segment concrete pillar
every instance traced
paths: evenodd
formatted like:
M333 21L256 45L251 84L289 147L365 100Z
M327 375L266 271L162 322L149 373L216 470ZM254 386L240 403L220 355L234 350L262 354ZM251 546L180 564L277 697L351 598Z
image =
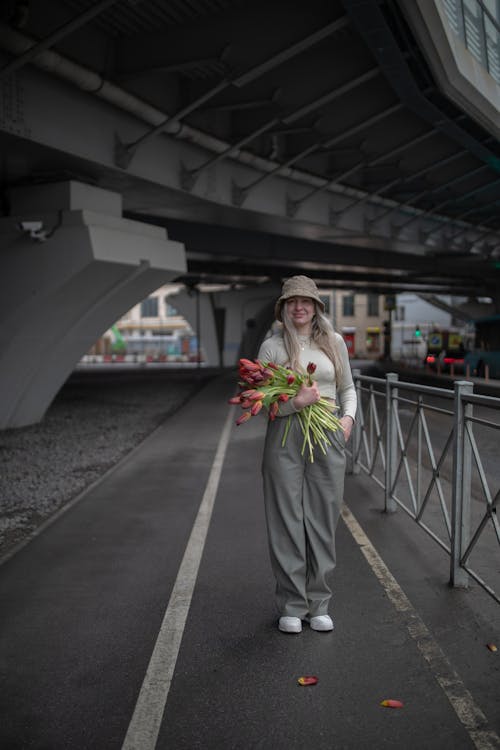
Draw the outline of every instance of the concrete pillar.
M201 345L210 366L232 367L236 365L240 356L255 358L260 344L274 320L274 304L280 293L280 286L264 285L258 287L218 292L200 293L198 299L197 290L183 291L172 299L173 304L188 321L200 337ZM220 350L217 335L216 310L223 310L222 318L224 322L222 334L222 361L220 361ZM200 330L196 330L198 318Z
M231 366L236 364L241 356L252 359L256 357L259 347L267 332L274 323L274 310L275 302L280 294L281 286L270 284L244 290L244 292L232 291L225 298L227 326L224 353L226 365Z
M0 219L1 282L0 288L0 429L23 426L39 421L75 365L104 331L125 312L155 289L181 275L186 269L184 248L181 243L169 241L165 229L121 218L121 196L76 181L11 190L11 217Z

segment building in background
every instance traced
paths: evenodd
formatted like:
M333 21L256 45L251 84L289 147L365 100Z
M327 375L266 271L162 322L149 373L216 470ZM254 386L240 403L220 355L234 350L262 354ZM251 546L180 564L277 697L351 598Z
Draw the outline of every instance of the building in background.
M383 355L384 349L383 329L384 309L384 299L383 295L362 293L345 290L328 292L330 303L329 308L332 312L332 321L335 328L344 338L351 358L366 359L378 359Z
M173 283L161 287L135 306L120 318L96 343L83 359L86 364L102 361L132 362L169 362L183 364L205 360L203 350L198 351L197 335L183 316L179 314L172 302L173 297L182 287Z
M433 334L446 331L446 336L451 335L459 336L465 340L467 333L467 327L463 322L455 320L450 313L431 304L413 293L405 293L397 295L392 315L391 330L391 358L395 360L403 360L413 364L423 363ZM451 297L442 296L441 300L451 307L457 302Z

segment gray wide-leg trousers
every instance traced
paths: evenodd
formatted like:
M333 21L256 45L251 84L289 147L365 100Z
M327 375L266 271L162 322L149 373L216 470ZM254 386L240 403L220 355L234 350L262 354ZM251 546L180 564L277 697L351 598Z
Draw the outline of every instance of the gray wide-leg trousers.
M303 436L298 417L293 414L285 447L281 446L287 418L279 418L268 424L264 449L262 468L265 506L271 563L276 580L276 603L280 616L311 617L326 614L332 593L329 579L336 565L335 534L343 497L345 469L345 439L341 429L328 435L332 444L324 455L318 446L314 451L314 463L310 462L307 449L301 456Z

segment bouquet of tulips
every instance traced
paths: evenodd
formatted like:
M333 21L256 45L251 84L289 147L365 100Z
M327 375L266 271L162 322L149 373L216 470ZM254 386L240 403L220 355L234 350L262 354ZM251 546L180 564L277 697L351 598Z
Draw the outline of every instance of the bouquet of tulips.
M264 406L267 410L269 418L272 422L278 414L280 403L284 403L297 394L303 384L311 385L316 365L310 361L307 367L307 374L302 374L272 362L264 363L258 360L253 361L242 358L239 362L239 381L240 393L229 400L230 404L238 405L245 410L235 423L240 425L259 413ZM327 433L341 428L340 420L333 414L331 402L323 398L296 413L303 433L302 456L307 448L310 461L314 461L314 447L318 445L324 454L328 446L332 445ZM289 415L286 422L282 443L285 446L293 414Z

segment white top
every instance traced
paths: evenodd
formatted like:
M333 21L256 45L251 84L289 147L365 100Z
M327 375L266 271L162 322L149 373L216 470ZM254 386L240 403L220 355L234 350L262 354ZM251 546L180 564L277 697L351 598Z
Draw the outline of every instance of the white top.
M305 372L309 362L316 364L316 369L313 377L318 386L321 396L335 400L340 407L340 416L350 416L354 421L357 407L357 398L352 376L347 348L341 334L335 333L335 341L343 366L343 374L341 380L337 381L334 365L324 352L318 348L316 344L311 342L309 336L298 336L301 342L300 363ZM271 362L284 366L289 366L289 358L285 349L283 335L279 333L265 340L261 346L257 358L264 363ZM288 402L280 405L279 415L285 416L295 411L291 398Z

